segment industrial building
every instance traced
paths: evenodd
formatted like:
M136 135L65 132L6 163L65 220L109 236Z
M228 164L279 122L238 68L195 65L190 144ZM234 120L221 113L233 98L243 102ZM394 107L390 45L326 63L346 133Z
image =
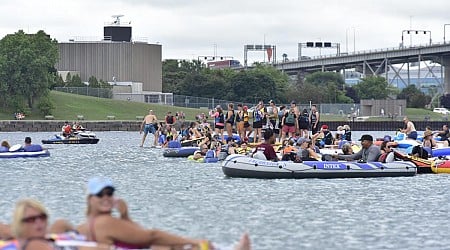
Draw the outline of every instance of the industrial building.
M64 76L70 71L71 75L78 74L83 82L88 82L89 77L93 76L100 80L108 81L113 87L114 98L136 101L147 102L160 102L167 103L165 100L168 94L163 94L163 98L161 98L162 84L162 46L158 44L150 44L146 42L133 40L132 37L132 28L129 23L123 24L119 21L122 15L115 15L116 20L104 26L104 37L98 41L90 41L82 39L72 39L67 42L61 42L58 44L59 48L59 61L55 68Z

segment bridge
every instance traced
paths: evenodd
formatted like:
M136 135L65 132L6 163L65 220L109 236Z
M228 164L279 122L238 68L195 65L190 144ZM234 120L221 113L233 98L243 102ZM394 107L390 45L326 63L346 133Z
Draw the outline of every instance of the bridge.
M439 63L443 72L444 84L443 89L445 93L450 93L450 66L450 49L450 43L439 43L437 44L403 47L381 49L368 51L357 51L350 54L342 53L338 55L320 56L302 60L281 62L275 63L274 67L291 75L296 75L302 79L306 74L321 71L339 71L354 68L365 76L370 75L381 75L386 74L385 78L388 79L387 75L389 71L394 72L396 78L400 79L406 86L410 84L410 79L403 79L399 72L406 66L407 73L409 78L410 63L424 63L433 76L437 78L432 71L432 67L427 62ZM420 66L417 77L420 78ZM392 66L401 64L400 68Z

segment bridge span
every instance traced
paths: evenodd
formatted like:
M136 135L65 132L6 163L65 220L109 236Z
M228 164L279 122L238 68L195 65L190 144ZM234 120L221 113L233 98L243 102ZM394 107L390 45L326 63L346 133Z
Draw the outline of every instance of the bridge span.
M406 66L409 76L410 63L425 63L430 71L430 66L426 64L429 61L440 64L442 68L441 72L444 72L444 82L443 91L450 94L450 43L442 43L423 46L416 46L392 48L367 51L359 51L349 54L345 54L326 56L320 56L309 59L274 63L274 67L291 75L296 75L300 78L304 78L306 74L321 71L339 71L354 68L365 76L370 75L381 75L386 74L385 78L388 79L387 75L388 71L396 73L394 78L398 78L408 86L410 83L410 79L403 79L399 72ZM392 66L401 64L400 68ZM417 75L420 79L420 68Z

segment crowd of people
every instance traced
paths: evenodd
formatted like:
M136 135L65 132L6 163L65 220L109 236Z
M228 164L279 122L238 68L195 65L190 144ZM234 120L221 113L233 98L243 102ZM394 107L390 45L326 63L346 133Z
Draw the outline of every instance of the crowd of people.
M244 105L229 103L225 109L218 105L206 115L203 113L197 116L197 120L188 124L182 123L179 132L175 127L177 118L168 112L163 122L158 123L156 116L152 113L146 116L141 126L141 133L144 133L141 144L142 147L148 133L155 134L153 146L170 147L182 147L180 142L191 141L200 148L195 154L194 159L199 159L206 156L207 152L213 152L216 158L220 152L254 155L261 151L268 160L277 160L286 159L295 161L314 160L321 160L320 148L338 148L342 150L343 155L333 155L333 159L346 160L377 161L393 160L392 154L387 156L395 145L391 140L387 140L380 144L375 145L372 135L366 135L361 138L361 150L353 154L351 129L348 124L339 125L333 133L327 125L320 122L320 114L316 105L311 105L310 110L298 108L296 101L292 101L288 107L284 106L278 107L272 99L266 104L260 100L257 105L251 109ZM448 128L445 124L441 131L425 131L422 146L432 148L437 147L438 143L432 138L436 136L441 137L444 145L450 145L450 133ZM414 123L406 115L403 120L404 126L399 132L404 133L409 140L417 140L418 136ZM208 121L208 117L214 119L211 126ZM238 140L233 139L237 132ZM250 149L258 145L255 150ZM275 154L271 149L275 148ZM265 146L269 144L273 146Z
M125 200L113 197L116 187L110 179L101 177L95 177L88 180L87 187L86 220L77 226L73 226L69 221L63 219L55 220L53 224L49 223L50 214L42 203L33 199L22 199L17 202L14 209L11 223L0 223L0 250L32 250L93 249L122 249L144 249L163 250L177 249L181 250L188 249L196 250L221 249L206 239L196 239L179 236L162 230L145 228L133 220L128 213L128 207ZM251 250L249 235L245 233L236 245L224 249L245 250ZM120 213L116 218L112 213L115 208Z

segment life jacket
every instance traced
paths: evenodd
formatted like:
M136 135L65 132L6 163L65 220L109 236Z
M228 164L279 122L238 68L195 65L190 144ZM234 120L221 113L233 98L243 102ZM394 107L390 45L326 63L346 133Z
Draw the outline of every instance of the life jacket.
M325 145L332 145L333 143L333 136L331 132L332 131L327 131L327 132L324 136L323 141Z
M302 126L302 125L304 126L308 126L309 124L309 117L307 113L302 114L299 118L299 125Z
M245 122L249 122L249 116L248 111L244 111L243 114L243 121Z
M295 125L295 114L291 112L289 112L286 117L285 120L285 124L288 125Z
M255 110L254 113L254 121L257 122L262 121L262 114L260 110Z
M65 125L63 129L63 132L66 134L70 134L72 129L71 130L71 126L69 125Z
M291 152L295 152L297 151L295 147L293 146L288 146L283 149L283 154L290 154Z
M346 130L343 136L343 140L350 141L351 141L351 131L347 130Z
M224 115L223 113L219 113L218 116L215 117L215 123L223 124L225 120Z

